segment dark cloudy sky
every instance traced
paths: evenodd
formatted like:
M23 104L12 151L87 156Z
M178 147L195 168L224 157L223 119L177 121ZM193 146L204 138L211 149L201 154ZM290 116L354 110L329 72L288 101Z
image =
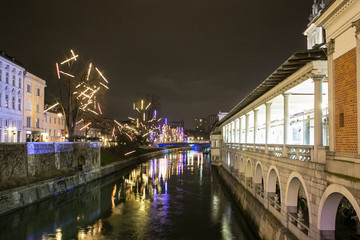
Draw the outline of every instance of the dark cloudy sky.
M192 129L194 117L217 114L219 110L228 111L250 92L287 59L295 50L306 49L306 39L303 35L311 10L312 0L289 1L281 0L116 0L58 0L23 0L21 1L2 1L0 19L0 49L15 57L24 64L27 70L47 81L47 98L56 93L57 81L54 70L54 63L71 49L93 62L103 70L111 88L107 93L106 112L109 116L124 121L132 112L132 103L137 96L146 94L159 96L161 103L161 113L171 120L184 120L187 127Z

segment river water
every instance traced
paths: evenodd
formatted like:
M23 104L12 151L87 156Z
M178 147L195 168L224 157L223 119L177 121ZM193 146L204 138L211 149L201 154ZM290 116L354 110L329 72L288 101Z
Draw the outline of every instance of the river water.
M209 157L200 152L190 151L183 151L148 160L142 164L88 184L65 194L47 200L4 216L0 218L0 240L31 239L125 239L225 239L244 239L249 240L256 239L250 230L245 220L218 181L216 174L211 170Z

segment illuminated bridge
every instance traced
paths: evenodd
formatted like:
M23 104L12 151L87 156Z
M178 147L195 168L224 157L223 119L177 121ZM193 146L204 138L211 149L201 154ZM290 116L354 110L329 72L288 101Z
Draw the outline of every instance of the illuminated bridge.
M158 143L158 147L177 146L195 146L210 147L210 141L188 141L184 142L174 142Z

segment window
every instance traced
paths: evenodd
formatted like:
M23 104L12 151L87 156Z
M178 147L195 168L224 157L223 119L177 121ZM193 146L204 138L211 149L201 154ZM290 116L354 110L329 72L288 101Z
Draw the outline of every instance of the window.
M54 124L56 124L56 117L54 117ZM55 131L55 130L54 129L54 131Z
M51 117L49 115L49 123L51 123Z
M47 122L47 116L45 114L44 118L46 124ZM45 130L45 132L46 132L46 131Z
M0 81L2 81L2 69L0 69Z
M2 119L0 117L0 129L2 126ZM0 136L1 138L1 134Z
M31 117L27 117L26 120L26 125L27 127L31 127Z
M40 119L38 117L36 120L36 128L40 128Z
M38 104L36 104L36 112L39 113L40 111L40 105Z
M15 86L15 81L16 83L15 79L15 75L12 76L13 82L13 86Z
M9 81L9 74L10 73L6 72L6 82L8 85Z
M59 117L58 120L58 124L60 124L61 119Z
M19 98L18 101L18 110L21 111L21 98Z
M37 88L36 91L36 96L40 96L40 88Z
M5 121L5 127L9 127L9 120L7 118Z
M12 109L16 110L15 109L15 97L13 95L12 100Z
M2 93L0 91L0 108L2 105ZM0 137L1 137L1 136L0 135Z
M26 102L26 106L25 106L27 111L31 111L32 109L32 104L30 100L27 100Z
M29 84L27 84L27 92L30 93L31 93L31 85Z
M9 96L7 95L5 95L5 107L8 108L8 103L9 105L8 100L9 102Z
M22 87L22 83L21 85L22 80L19 76L18 82L18 86L21 90Z

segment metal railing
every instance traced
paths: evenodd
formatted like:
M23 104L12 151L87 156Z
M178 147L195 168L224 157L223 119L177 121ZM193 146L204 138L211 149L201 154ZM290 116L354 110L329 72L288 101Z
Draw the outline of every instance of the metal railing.
M288 216L289 222L295 226L305 234L306 234L308 237L310 232L309 230L309 226L306 224L305 223L303 218L297 217L299 216L295 213L288 213Z
M277 198L277 201L275 197L269 197L268 199L270 207L271 206L280 213L281 211L281 205L278 199Z
M258 195L262 198L264 198L264 189L262 185L258 186L256 186L256 191L255 189L256 195Z

